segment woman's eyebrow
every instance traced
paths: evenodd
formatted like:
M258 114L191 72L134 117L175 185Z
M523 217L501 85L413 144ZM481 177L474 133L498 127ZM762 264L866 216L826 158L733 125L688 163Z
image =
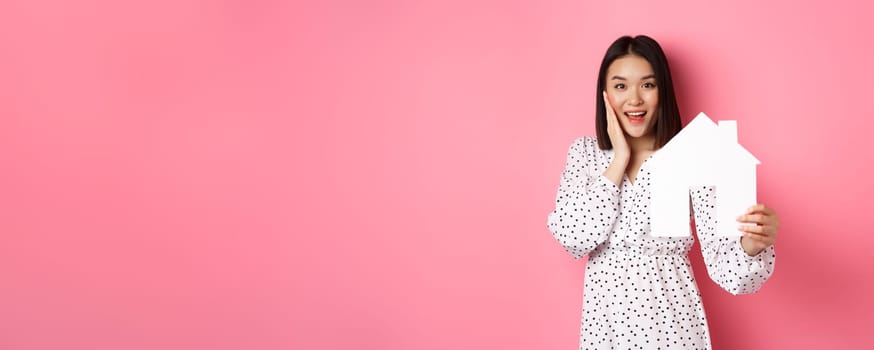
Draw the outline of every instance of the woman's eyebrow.
M655 78L655 75L653 74L649 74L644 76L639 80L644 80L648 79ZM613 80L623 80L623 81L627 80L627 79L621 76L615 75L610 79Z

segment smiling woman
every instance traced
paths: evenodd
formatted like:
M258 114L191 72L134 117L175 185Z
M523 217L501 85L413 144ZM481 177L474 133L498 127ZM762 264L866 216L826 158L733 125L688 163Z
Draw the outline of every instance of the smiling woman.
M633 143L631 148L637 150L627 170L628 178L634 181L643 161L648 158L655 150L654 140L655 136L652 132L653 126L658 119L657 107L659 106L658 89L652 67L646 59L636 55L626 55L613 61L608 68L607 74L609 81L604 92L606 103L615 111L620 111L621 118L612 117L607 119L617 136L619 150L623 155L628 152L625 141ZM624 131L630 138L626 140L618 138L618 131ZM609 178L619 186L619 180L615 175ZM619 121L619 129L612 121ZM612 175L619 172L613 170Z
M644 58L634 55L628 55L614 61L608 69L609 82L606 91L610 106L616 111L620 111L624 118L619 119L623 128L631 137L638 138L648 134L656 118L655 110L658 105L658 89L652 67ZM650 139L653 135L648 135Z
M570 148L556 198L555 208L549 215L547 225L555 238L575 259L588 255L585 277L583 316L580 339L580 349L654 348L711 349L710 336L700 294L692 272L688 254L694 241L694 237L653 237L650 231L650 174L645 161L680 131L681 124L667 60L659 44L648 36L618 38L608 49L600 68L596 116L597 138L585 137L575 140ZM715 235L715 191L713 187L693 188L691 199L697 231L708 273L715 282L732 294L755 293L772 274L775 258L773 245L779 224L774 210L760 204L752 206L738 221L755 225L741 227L745 232L741 240Z

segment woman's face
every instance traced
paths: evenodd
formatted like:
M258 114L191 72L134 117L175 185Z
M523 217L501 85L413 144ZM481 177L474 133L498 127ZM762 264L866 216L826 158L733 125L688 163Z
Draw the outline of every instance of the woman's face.
M613 61L607 70L606 92L609 100L623 129L628 136L636 138L643 137L653 136L653 126L657 117L658 97L658 88L653 69L647 60L641 56L627 55Z

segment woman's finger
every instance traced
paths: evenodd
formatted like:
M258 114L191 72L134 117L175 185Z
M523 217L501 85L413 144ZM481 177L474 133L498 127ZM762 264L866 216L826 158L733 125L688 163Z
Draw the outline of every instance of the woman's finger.
M769 219L765 216L760 214L746 214L738 217L737 220L738 222L749 223L763 224L767 222L768 220Z
M750 207L745 211L744 215L747 215L755 213L759 211L763 206L759 204L757 204L755 205Z
M739 230L743 231L744 232L753 234L758 235L768 236L769 235L767 227L763 226L757 226L741 225L743 226L739 226Z
M755 205L748 208L745 214L749 214L758 213L763 214L769 216L775 216L777 212L773 209L761 203L759 203Z
M608 126L614 126L615 128L615 123L617 122L615 112L612 107L607 96L606 92L605 90L602 94L603 96L608 124Z

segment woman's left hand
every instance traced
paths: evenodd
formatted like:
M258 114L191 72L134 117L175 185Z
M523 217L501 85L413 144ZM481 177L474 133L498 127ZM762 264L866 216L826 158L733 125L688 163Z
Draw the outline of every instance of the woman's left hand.
M741 239L741 243L746 253L751 256L757 255L767 248L775 243L779 227L779 220L776 212L763 204L756 204L748 209L745 214L738 217L737 221L743 223L751 223L756 225L740 225L738 229L744 233Z

